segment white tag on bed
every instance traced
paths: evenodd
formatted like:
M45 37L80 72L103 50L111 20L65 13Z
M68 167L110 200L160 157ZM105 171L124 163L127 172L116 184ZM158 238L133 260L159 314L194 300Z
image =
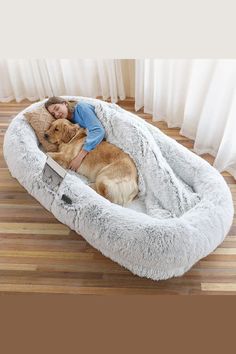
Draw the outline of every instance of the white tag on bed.
M67 171L54 160L49 156L47 156L47 158L43 171L43 181L48 184L48 185L54 189L54 188L58 188L65 176L67 172Z

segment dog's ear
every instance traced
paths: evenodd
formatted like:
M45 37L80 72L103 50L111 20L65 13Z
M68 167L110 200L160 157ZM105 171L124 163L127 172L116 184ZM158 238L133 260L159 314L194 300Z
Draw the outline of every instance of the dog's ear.
M77 132L77 137L80 138L86 137L87 133L86 135L86 130L82 128L80 128L78 133L78 129Z
M63 127L63 131L62 140L64 143L68 143L76 134L78 138L82 138L86 136L86 132L85 129L81 128L77 125L76 124L72 125L66 124Z
M76 127L73 127L68 125L64 125L63 130L62 140L64 143L68 143L75 135L77 131Z

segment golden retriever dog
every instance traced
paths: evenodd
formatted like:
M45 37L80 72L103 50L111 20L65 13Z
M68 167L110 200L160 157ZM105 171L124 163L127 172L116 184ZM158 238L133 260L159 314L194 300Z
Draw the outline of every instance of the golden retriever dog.
M89 185L98 193L112 202L124 206L133 200L138 193L137 174L136 166L130 156L117 147L103 140L96 148L88 153L84 158L77 172L87 177L93 183ZM66 119L57 119L45 133L45 137L49 142L58 144L58 152L48 153L51 157L66 169L67 169L71 161L78 155L84 144L86 137L86 130L70 122Z

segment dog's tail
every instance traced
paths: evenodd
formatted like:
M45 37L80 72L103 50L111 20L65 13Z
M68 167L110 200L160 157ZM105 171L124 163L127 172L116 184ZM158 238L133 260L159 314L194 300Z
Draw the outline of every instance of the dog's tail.
M112 202L120 205L124 206L131 202L138 193L138 188L137 183L133 180L132 180L125 178L120 180L105 178L103 176L103 180L97 179L96 182L96 191L101 195Z

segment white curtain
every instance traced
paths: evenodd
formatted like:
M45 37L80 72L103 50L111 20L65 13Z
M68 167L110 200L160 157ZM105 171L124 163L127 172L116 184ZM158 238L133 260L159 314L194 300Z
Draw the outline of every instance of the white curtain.
M236 129L236 60L175 60L142 59L136 60L135 81L135 109L138 110L144 106L144 112L152 114L155 121L163 120L166 121L169 127L181 127L180 134L194 140L194 151L199 154L209 153L215 157L214 165L220 172L225 170L229 172L236 178L236 141L235 137Z
M110 97L112 102L117 102L118 99L125 99L126 96L132 95L132 88L129 83L130 79L129 74L134 76L134 59L131 63L127 60L117 59L98 60L94 59L78 59L74 60L68 59L24 59L20 60L0 59L0 102L8 102L15 99L18 102L26 98L32 101L55 95L77 95L91 97L102 96L104 100Z

